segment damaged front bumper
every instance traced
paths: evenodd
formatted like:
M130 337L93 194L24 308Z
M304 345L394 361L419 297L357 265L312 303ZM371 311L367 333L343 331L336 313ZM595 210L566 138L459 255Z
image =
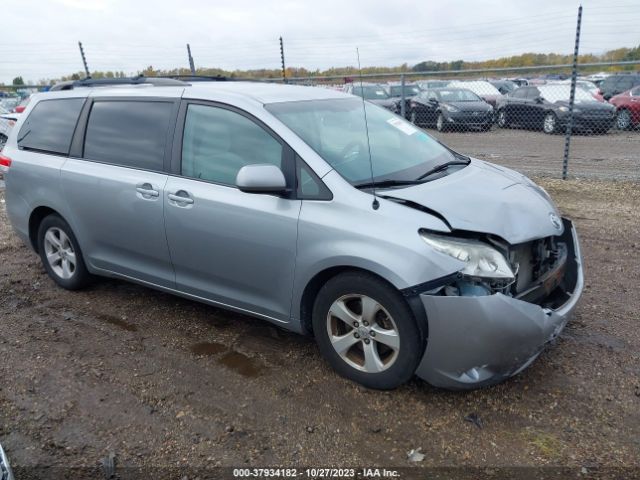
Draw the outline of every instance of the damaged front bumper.
M428 324L428 343L422 359L416 371L418 376L435 386L452 389L470 389L495 384L520 372L535 360L547 343L557 337L570 318L581 295L584 283L582 261L578 238L574 227L569 220L563 219L565 232L562 237L568 248L568 258L562 282L552 293L561 295L562 303L556 307L545 307L499 293L483 296L448 296L423 294L419 296L426 312Z

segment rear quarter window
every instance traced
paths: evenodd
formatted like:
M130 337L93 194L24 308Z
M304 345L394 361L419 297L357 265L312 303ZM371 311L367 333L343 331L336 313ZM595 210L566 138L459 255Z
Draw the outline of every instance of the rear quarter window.
M29 114L18 135L18 144L20 148L40 151L64 155L68 155L72 139L80 112L84 103L85 98L67 98L61 99L42 100L36 104Z

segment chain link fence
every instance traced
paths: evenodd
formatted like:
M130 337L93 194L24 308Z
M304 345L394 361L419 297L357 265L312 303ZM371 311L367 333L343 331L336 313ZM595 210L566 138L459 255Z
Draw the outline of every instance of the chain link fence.
M447 72L432 71L391 74L287 78L288 83L335 89L360 96L403 117L461 153L505 165L533 176L562 177L565 157L568 162L567 176L615 180L640 180L640 61L577 65L575 90L572 97L572 65Z

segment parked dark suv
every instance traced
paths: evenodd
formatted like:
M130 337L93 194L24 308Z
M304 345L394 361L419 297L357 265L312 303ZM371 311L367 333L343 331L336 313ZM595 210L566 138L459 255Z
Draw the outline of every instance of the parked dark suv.
M600 85L600 90L605 100L608 100L612 97L628 90L640 84L640 73L630 73L628 74L618 74L607 77Z

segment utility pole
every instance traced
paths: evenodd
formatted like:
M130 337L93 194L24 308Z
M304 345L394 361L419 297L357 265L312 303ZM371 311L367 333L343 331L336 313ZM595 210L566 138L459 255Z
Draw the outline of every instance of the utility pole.
M90 78L90 72L87 63L83 47L82 42L79 41L78 43L82 60L85 72L87 78Z
M562 175L562 179L566 181L568 174L568 164L571 138L574 120L574 106L577 75L577 66L579 49L581 25L582 13L582 5L580 5L578 11L573 61L569 103L569 119L566 131Z
M282 37L279 37L280 47L281 62L282 68L282 75L283 83L287 83L286 78L285 58L284 55L283 41Z
M195 76L196 74L195 66L194 65L194 61L191 52L190 46L188 43L187 45L188 59L191 72L191 75Z

